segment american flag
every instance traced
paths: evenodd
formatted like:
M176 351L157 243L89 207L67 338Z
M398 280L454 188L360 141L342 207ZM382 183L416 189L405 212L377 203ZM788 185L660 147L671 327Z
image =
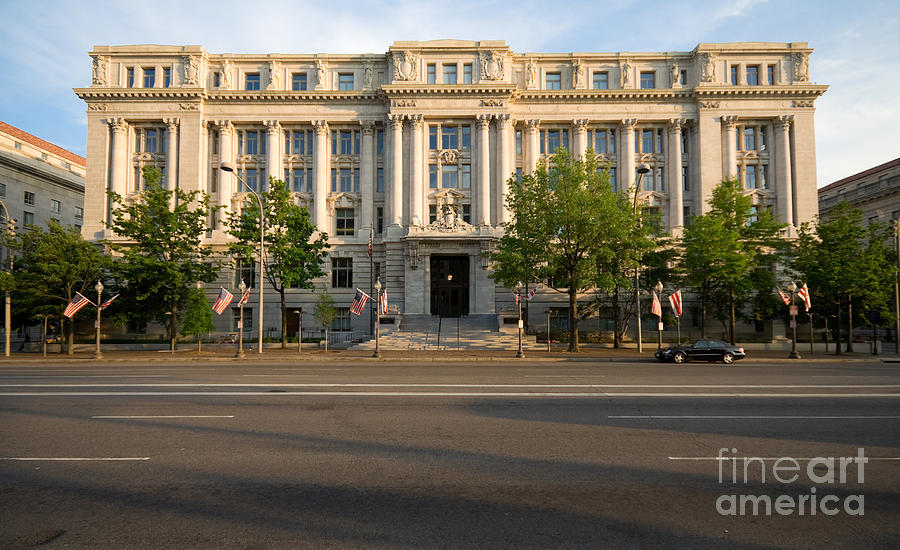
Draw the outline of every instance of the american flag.
M676 317L680 317L682 314L682 294L681 290L679 290L669 296L669 301L672 308L676 315Z
M119 295L120 294L116 294L108 300L104 302L100 305L100 310L105 310Z
M657 293L654 290L651 308L651 313L661 318L662 313L660 301Z
M537 288L536 288L524 295L524 299L528 301L530 301L534 296L536 294Z
M381 297L381 313L383 314L387 314L388 312L388 302L386 290L382 292Z
M64 311L64 315L71 318L82 308L88 304L93 303L77 291L75 296L69 303Z
M367 254L370 259L372 257L372 253L373 239L372 231L370 228L370 233L368 243Z
M369 296L357 288L355 296L350 309L355 315L361 315L362 312L367 302L371 298Z
M520 301L520 296L517 292L515 295L515 302L517 305Z
M241 305L246 304L249 298L252 288L248 288L241 299L238 305Z
M801 289L797 293L798 297L802 299L805 305L805 311L809 312L811 305L811 301L808 287L805 282Z
M791 301L790 297L785 294L780 288L781 287L776 287L776 289L780 297L780 298L786 306L790 306Z
M221 315L233 299L233 295L224 288L220 287L220 293L214 303L212 308L217 314Z

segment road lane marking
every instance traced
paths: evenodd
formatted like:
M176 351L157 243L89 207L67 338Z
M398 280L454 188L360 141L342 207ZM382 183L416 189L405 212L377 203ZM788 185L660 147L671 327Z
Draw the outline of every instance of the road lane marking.
M852 415L830 416L804 416L782 415L610 415L606 418L615 419L900 419L900 415Z
M232 387L268 387L317 388L463 388L467 389L478 388L553 389L598 389L609 388L634 389L710 389L715 388L736 389L879 389L900 388L900 384L836 385L752 385L706 384L700 385L680 384L444 384L422 383L313 383L304 383L170 383L96 384L0 384L0 387L13 388L53 388L60 387L83 388L104 388L108 387L137 388Z
M97 415L90 417L93 419L184 419L188 418L205 419L230 418L234 418L234 415Z
M900 393L824 393L820 394L784 393L751 394L733 393L652 393L608 392L377 392L355 391L217 391L179 391L163 392L157 391L137 392L124 391L120 392L1 392L0 396L7 397L103 397L212 396L295 396L400 397L501 397L604 398L636 397L701 398L900 398Z
M674 461L729 461L736 457L723 456L709 457L670 457L667 459ZM900 457L868 457L867 455L866 459L870 461L900 461ZM748 459L764 461L776 461L786 457L757 457L746 457ZM789 457L792 459L798 461L804 461L819 460L823 457L808 457L804 458L796 457Z
M151 457L0 457L0 461L149 461Z

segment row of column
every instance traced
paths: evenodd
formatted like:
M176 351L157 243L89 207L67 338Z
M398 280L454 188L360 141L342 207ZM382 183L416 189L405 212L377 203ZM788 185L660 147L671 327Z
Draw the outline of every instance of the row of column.
M111 118L105 120L112 133L111 148L110 185L112 190L122 196L127 194L127 183L128 169L130 165L129 158L130 149L128 141L130 126L124 118ZM165 178L162 184L169 189L176 189L178 179L178 132L180 119L176 117L162 119L166 129L166 148L165 152L166 163Z

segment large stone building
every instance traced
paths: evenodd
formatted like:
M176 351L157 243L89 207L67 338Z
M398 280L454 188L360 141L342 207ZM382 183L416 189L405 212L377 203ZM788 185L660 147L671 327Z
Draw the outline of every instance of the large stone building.
M864 222L875 221L886 222L900 219L900 157L882 164L834 182L818 190L820 214L825 215L839 203L845 201L862 210Z
M227 161L252 188L263 189L269 176L283 178L332 243L325 283L339 305L349 306L355 287L367 288L375 275L384 281L392 307L404 314L498 314L511 300L511 294L492 283L489 256L509 215L504 205L508 176L532 171L540 160L562 145L582 155L588 148L610 167L617 189L633 187L640 162L650 164L638 197L657 211L676 235L690 215L703 212L713 187L724 178L739 176L757 208L773 209L790 230L817 214L814 126L814 102L828 87L810 83L807 43L698 44L692 51L656 53L515 53L502 41L395 42L385 54L211 54L197 46L95 46L92 85L74 90L88 107L86 238L116 238L103 227L110 214L107 188L129 197L141 190L141 166L159 166L167 186L207 191L227 216L247 198L234 176L217 168ZM220 215L206 239L217 247L227 240ZM308 290L291 293L291 306L312 305L314 297ZM364 329L369 320L344 314L338 326ZM222 285L236 284L238 277L252 278L248 266L238 266ZM367 254L370 227L375 236L372 269ZM274 295L266 317L278 325Z

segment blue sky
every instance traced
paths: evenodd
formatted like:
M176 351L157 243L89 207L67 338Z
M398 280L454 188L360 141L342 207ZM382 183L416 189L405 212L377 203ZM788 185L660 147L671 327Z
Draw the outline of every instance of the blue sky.
M515 52L688 51L699 42L733 42L746 41L807 42L815 49L810 62L811 81L831 87L816 103L817 177L820 186L900 156L900 5L895 0L846 2L794 0L758 0L653 2L645 0L551 2L492 0L443 2L383 1L362 2L246 1L191 2L163 0L149 2L95 1L30 1L0 0L0 21L4 22L0 45L0 119L79 154L85 154L86 107L72 92L72 88L89 85L92 64L87 52L95 45L154 44L199 44L212 53L340 53L385 52L392 41L452 38L470 40L505 40Z

